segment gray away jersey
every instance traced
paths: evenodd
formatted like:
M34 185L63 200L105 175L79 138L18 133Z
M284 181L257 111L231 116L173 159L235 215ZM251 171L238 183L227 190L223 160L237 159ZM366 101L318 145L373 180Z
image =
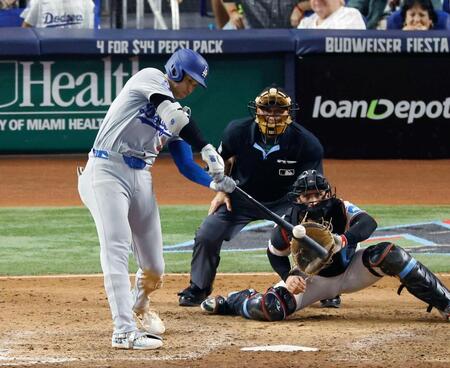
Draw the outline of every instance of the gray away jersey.
M148 165L153 165L155 159L165 144L170 140L179 139L178 135L183 126L173 121L168 123L161 120L154 107L149 101L151 95L159 94L174 98L165 75L160 70L153 68L145 68L140 71L130 78L111 105L101 125L93 147L98 150L103 150L117 152L127 156L133 156L143 159Z

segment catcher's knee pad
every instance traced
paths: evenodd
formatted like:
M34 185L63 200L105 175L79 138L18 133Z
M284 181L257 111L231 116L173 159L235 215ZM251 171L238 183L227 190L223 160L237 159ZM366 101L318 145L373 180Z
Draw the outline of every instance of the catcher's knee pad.
M407 252L400 247L388 242L382 242L369 247L364 251L362 260L364 265L369 271L377 276L383 276L383 274L393 276L398 276L401 278L405 276L410 272L416 261L415 259L410 256ZM380 269L382 274L379 273Z
M269 288L264 294L260 293L256 293L247 298L242 305L241 314L245 317L250 319L268 321L278 321L283 320L288 316L295 312L296 308L296 302L294 296L284 287L279 286Z

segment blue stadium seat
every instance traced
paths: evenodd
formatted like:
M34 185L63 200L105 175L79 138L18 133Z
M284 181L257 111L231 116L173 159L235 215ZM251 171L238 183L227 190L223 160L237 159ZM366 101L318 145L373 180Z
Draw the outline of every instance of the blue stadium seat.
M446 11L444 12L450 13L450 1L448 0L444 0L443 3L443 11Z
M398 29L403 29L403 21L399 10L392 13L387 19L387 30ZM449 14L446 12L440 10L436 10L438 20L432 29L439 30L449 29Z
M22 8L11 8L13 9L1 10L0 11L0 27L10 27L21 26L23 20L20 16L20 15L24 9Z

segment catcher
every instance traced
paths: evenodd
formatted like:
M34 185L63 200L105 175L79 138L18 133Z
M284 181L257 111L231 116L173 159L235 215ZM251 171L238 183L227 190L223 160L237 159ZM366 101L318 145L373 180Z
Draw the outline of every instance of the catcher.
M399 294L404 286L413 295L428 304L428 311L435 307L447 322L450 317L450 292L434 274L400 247L388 242L382 242L371 246L363 250L358 248L358 242L368 239L377 227L375 220L367 213L349 202L336 198L326 178L314 170L309 170L302 173L297 179L290 194L293 204L284 219L294 225L293 236L278 226L274 228L267 252L272 266L283 280L263 293L259 293L252 289L231 293L227 297L217 296L206 299L201 305L202 310L212 314L239 315L249 319L269 321L278 321L284 319L296 311L304 308L322 299L330 298L338 294L355 292L373 284L385 275L397 277L401 283ZM302 245L302 238L305 234L326 248L329 253L327 259L322 260ZM288 255L292 255L295 265L292 269Z

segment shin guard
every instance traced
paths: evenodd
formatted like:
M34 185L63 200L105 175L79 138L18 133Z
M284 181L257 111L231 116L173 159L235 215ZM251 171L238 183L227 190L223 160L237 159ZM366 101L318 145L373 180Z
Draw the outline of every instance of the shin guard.
M399 278L402 284L399 289L399 294L404 286L413 295L429 305L428 312L434 307L443 312L450 313L450 292L443 284L428 268L412 257L402 248L391 243L384 242L369 247L364 251L363 258L364 265L374 274L378 276L382 276L379 271L386 275L394 276Z

